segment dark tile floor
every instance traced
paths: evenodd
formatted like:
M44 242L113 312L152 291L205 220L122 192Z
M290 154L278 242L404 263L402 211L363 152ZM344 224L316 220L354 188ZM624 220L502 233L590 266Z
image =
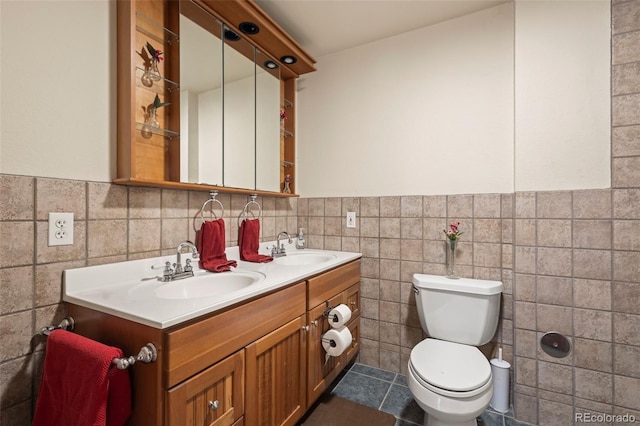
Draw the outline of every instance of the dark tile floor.
M398 374L357 363L353 363L348 369L334 384L333 388L330 392L335 395L391 414L396 417L395 426L423 425L424 412L414 400L407 386L405 375ZM524 426L529 424L515 420L511 410L504 414L496 412L490 408L478 418L478 425L491 426Z

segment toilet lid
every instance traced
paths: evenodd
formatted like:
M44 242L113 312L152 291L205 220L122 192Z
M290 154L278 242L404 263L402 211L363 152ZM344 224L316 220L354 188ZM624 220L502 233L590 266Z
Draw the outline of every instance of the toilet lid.
M442 389L461 392L477 389L487 383L491 376L491 368L488 361L477 347L428 338L421 342L412 349L410 356L410 361L414 370L424 381Z

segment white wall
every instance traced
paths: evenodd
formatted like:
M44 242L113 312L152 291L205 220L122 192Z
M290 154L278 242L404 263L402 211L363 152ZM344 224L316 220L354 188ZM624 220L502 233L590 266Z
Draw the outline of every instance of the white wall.
M516 6L516 110L515 189L519 191L602 188L610 187L610 39L611 23L609 1L517 1Z
M297 190L304 197L512 192L513 185L513 6L508 4L317 59L317 72L303 76L298 85L297 162Z
M67 1L16 1L0 0L0 173L105 181L113 180L116 170L115 108L116 96L116 70L115 3L102 0Z
M608 0L578 1L521 1L505 5L318 59L318 72L302 77L298 88L298 191L304 196L339 196L478 193L596 188L610 187L610 6Z

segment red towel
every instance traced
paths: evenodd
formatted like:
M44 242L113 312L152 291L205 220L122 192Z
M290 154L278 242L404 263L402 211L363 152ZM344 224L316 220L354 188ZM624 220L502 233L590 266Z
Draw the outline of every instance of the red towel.
M119 370L111 363L114 357L124 357L121 350L64 330L55 330L48 336L43 372L32 426L123 426L131 414L131 388L128 370Z
M202 224L199 234L197 246L199 253L199 264L201 268L214 272L219 272L230 271L232 267L238 266L236 260L228 260L226 256L225 249L226 245L225 240L225 227L223 219L221 218L216 220L206 221Z
M239 243L240 259L246 261L260 263L265 263L270 262L274 259L270 256L258 254L259 244L260 224L259 219L244 219L240 226L239 235Z

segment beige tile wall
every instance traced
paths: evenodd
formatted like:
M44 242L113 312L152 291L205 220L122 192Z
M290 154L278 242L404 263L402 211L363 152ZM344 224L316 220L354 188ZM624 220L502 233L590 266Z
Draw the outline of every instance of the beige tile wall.
M505 357L513 363L515 416L520 420L542 425L574 424L574 413L632 414L640 418L640 223L640 0L612 2L612 189L468 195L301 199L262 198L263 214L262 239L271 241L280 229L295 232L298 226L305 228L310 247L362 252L362 363L395 371L404 371L410 349L424 337L419 323L410 282L414 272L444 273L445 252L441 233L451 219L461 220L464 233L459 250L459 271L462 276L504 280L505 286L498 339L505 348ZM108 184L0 174L0 424L29 425L43 357L43 343L36 333L41 327L57 322L65 315L60 303L61 270L68 268L170 253L180 240L193 239L198 210L207 198L207 193L131 188ZM47 214L51 211L74 211L76 226L74 246L51 248L46 245ZM543 332L560 331L572 341L572 351L567 358L551 358L537 344ZM219 195L226 208L227 245L236 245L237 218L247 199L242 196ZM357 229L346 229L343 218L348 210L358 214Z
M102 183L8 175L0 175L0 337L0 425L29 425L43 361L44 339L37 334L42 327L60 322L65 314L61 299L62 270L71 268L172 254L181 241L195 239L194 227L199 227L201 219L199 211L209 196L206 192L195 192L127 187ZM259 198L262 209L261 233L263 240L275 240L276 230L297 231L297 198ZM48 212L74 212L74 245L49 247L47 241ZM224 205L227 246L237 245L238 218L248 200L247 196L222 194L217 197ZM214 213L221 217L221 209L215 208Z
M299 224L306 229L308 244L312 248L362 252L362 312L361 325L362 347L359 360L365 364L404 373L410 351L424 336L418 317L411 281L414 273L445 274L445 243L443 231L452 220L460 220L463 233L457 251L457 272L463 276L487 279L502 280L505 284L501 330L497 337L502 340L506 355L510 357L512 342L511 271L513 194L480 194L478 195L371 197L361 198L324 198L300 199L298 203ZM345 218L347 211L355 211L357 216L357 229L346 228Z

